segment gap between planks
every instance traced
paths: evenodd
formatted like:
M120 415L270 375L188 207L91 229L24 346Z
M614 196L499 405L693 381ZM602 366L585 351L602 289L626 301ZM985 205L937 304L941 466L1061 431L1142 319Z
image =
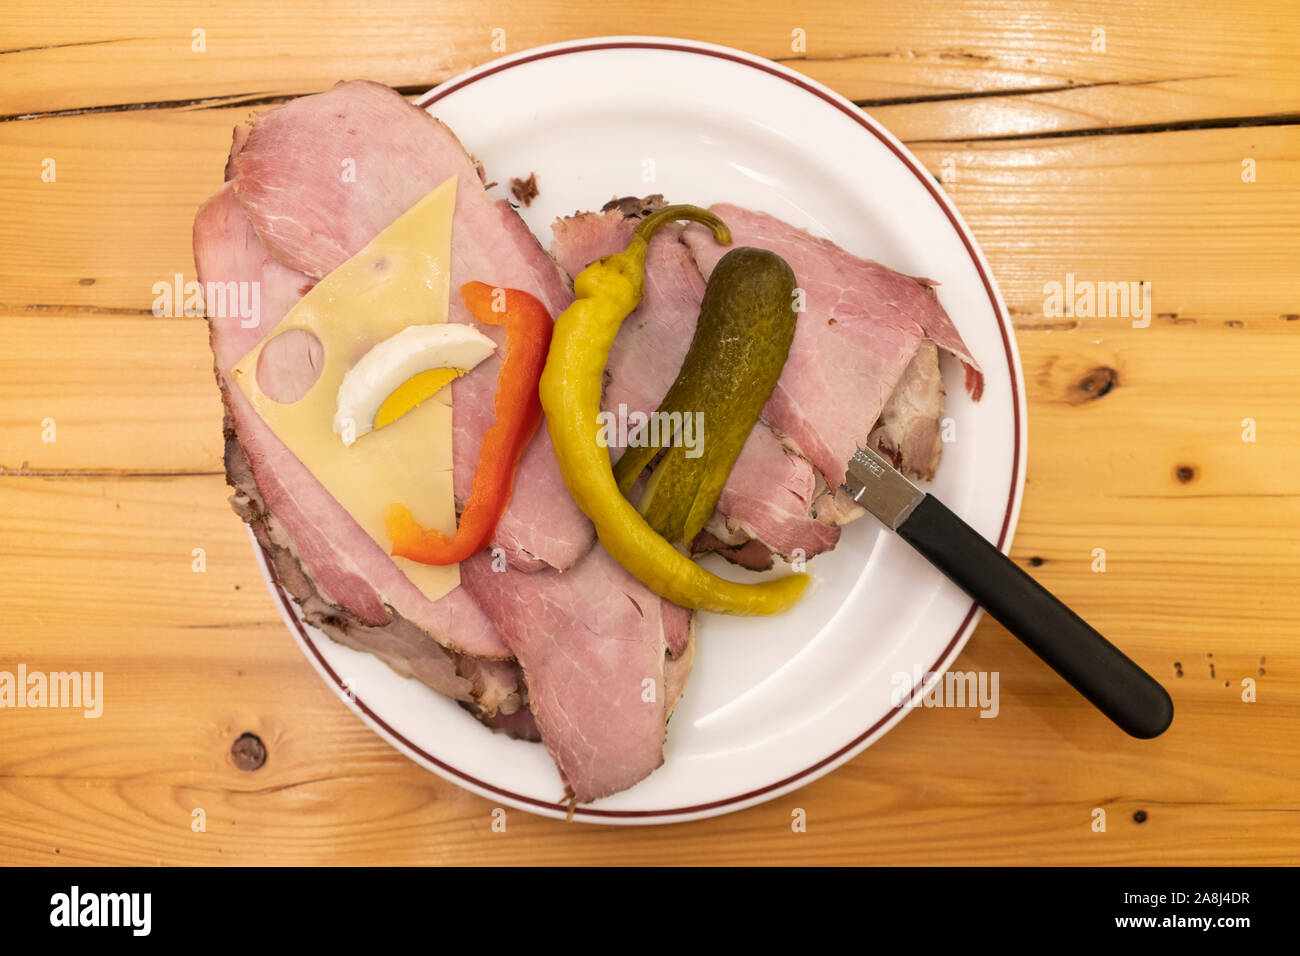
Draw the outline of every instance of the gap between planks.
M53 480L142 480L175 479L197 477L225 477L226 471L201 469L185 470L82 469L28 469L25 462L17 468L8 468L0 463L0 478L39 478Z
M1209 117L1199 119L1035 132L994 134L971 137L907 139L903 142L917 144L968 143L1070 138L1106 135L1140 135L1167 132L1300 125L1300 112L1279 112L1243 116ZM145 110L199 110L276 105L310 94L301 92L278 94L256 92L248 94L225 94L195 98L102 105L0 115L0 123L15 122ZM979 90L874 99L851 100L859 108L868 108L978 100L992 98L1011 98L1105 87L1132 87L1224 78L1225 74L1175 77L1135 81L1124 80L1061 84L1000 90ZM393 87L404 96L418 96L437 87L437 82Z

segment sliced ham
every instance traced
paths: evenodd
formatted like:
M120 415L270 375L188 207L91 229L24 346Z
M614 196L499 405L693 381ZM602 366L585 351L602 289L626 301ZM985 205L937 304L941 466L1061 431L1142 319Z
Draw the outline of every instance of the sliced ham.
M488 715L481 709L471 704L461 704L487 727L496 732L504 733L511 737L532 742L541 742L541 736L531 712L526 706L508 714L500 712L494 715Z
M227 410L227 467L236 509L252 527L279 581L302 607L305 618L341 642L376 655L395 668L462 702L488 725L528 740L543 734L577 800L590 800L631 785L661 764L666 717L683 691L693 656L693 614L652 594L593 544L594 532L564 489L545 429L532 441L516 474L511 507L495 542L509 559L501 564L487 551L463 566L462 585L436 601L427 600L264 424L228 376L235 362L273 330L298 298L411 204L451 175L459 175L451 279L454 288L473 278L530 291L557 312L570 298L565 278L506 203L486 199L476 168L445 127L374 84L343 84L326 94L295 101L237 131L226 184L199 212L194 226L195 253L201 282L260 282L262 293L261 325L244 330L236 317L212 316L210 330L217 373ZM484 429L490 424L499 360L494 358L457 382L453 393L455 482L462 497L461 473L472 478ZM286 389L296 383L308 350L287 350L272 372ZM356 193L340 191L337 170L346 152L357 164ZM636 709L620 695L618 675L637 678L635 696L652 698ZM545 654L550 638L569 654L571 668ZM538 683L531 694L516 654L523 654ZM473 322L454 295L456 321ZM367 181L366 168L389 170ZM616 707L612 721L600 701ZM392 169L392 152L406 164Z
M911 477L929 480L934 477L942 452L941 423L945 394L939 363L938 348L930 339L923 339L881 413L880 418L868 437L867 444L891 460L893 465ZM845 524L867 513L852 498L846 489L824 487L814 503L814 511L825 520Z
M923 339L882 411L880 418L868 438L868 445L893 460L893 465L908 474L928 480L933 478L941 456L942 449L940 419L944 406L944 389L939 366L938 347L931 339Z
M775 405L769 405L734 467L716 513L692 545L694 551L717 551L737 564L760 571L772 566L772 554L812 556L835 547L839 526L864 512L819 473L806 457L787 446L798 444L793 437L782 438L766 418ZM860 418L853 418L847 430L834 421L827 430L851 435L853 449L865 443L892 458L896 466L914 478L932 479L941 453L940 426L944 397L936 340L965 360L970 355L925 285L834 248L839 261L852 260L858 282L903 287L910 308L920 306L922 337L912 328L886 362L862 362L845 375L871 383L862 364L884 371L876 384L878 417L865 433ZM725 251L703 232L669 227L652 241L643 304L625 323L611 351L604 408L649 411L656 407L679 369L693 333L705 282L694 259L704 259L708 270ZM612 200L599 214L584 213L556 221L551 252L571 276L592 260L624 246L637 220L664 203L661 196ZM793 232L794 246L811 237L777 220L731 207L716 207L740 223L746 237L735 244L759 244L763 228L780 237ZM781 380L812 370L815 383L828 359L820 354L788 366ZM819 317L831 329L854 310L837 301L832 312ZM796 341L803 349L824 347L826 337L804 331ZM792 380L784 390L798 396L812 390ZM873 292L863 300L890 299L892 293ZM967 373L972 389L981 387L977 371ZM683 240L693 252L690 264L681 255ZM898 321L880 333L888 341ZM835 447L847 448L850 439L841 436ZM816 320L815 315L801 317L801 324Z
M695 648L694 628L691 628L686 643L675 654L670 647L664 659L665 708L670 717L684 695L686 683L694 660ZM503 708L494 715L490 715L472 703L461 704L485 725L494 731L501 732L518 739L540 742L542 738L531 710L526 704L509 713Z
M276 580L300 606L304 619L344 645L375 655L399 673L420 680L438 692L468 703L484 715L509 715L528 710L522 702L526 694L520 669L513 660L487 660L462 654L434 640L426 630L394 612L382 625L365 624L349 609L342 608L323 595L281 522L267 509L241 443L235 434L233 419L227 406L225 460L228 480L235 490L231 501L237 513L249 524L268 560ZM461 615L492 627L460 586L439 601L445 605L449 621Z
M472 280L530 292L556 316L573 298L566 279L506 200L493 200L484 191L480 169L448 128L385 86L358 80L337 85L326 93L302 97L254 117L247 130L237 132L226 174L234 194L271 260L316 280L347 260L407 209L449 177L458 177L451 265L451 321L475 324L457 290ZM565 490L546 430L541 428L520 462L512 503L499 525L496 542L512 564L530 571L546 566L569 568L592 544L595 532ZM493 403L501 358L497 353L453 384L454 488L458 501L468 498L483 433L493 420ZM478 327L500 344L505 338L499 327Z
M654 412L676 378L695 330L705 283L688 250L680 241L681 227L662 227L652 240L647 259L645 292L640 307L624 321L610 353L603 406L606 411ZM807 558L832 548L838 539L838 527L816 519L810 510L818 489L816 476L807 460L786 450L772 429L761 423L750 433L719 500L719 520L731 540L760 539L768 549L788 558L800 554ZM593 260L625 247L638 219L664 203L661 196L614 201L601 213L587 213L559 220L553 225L552 255L573 276ZM695 550L708 550L718 538L712 535L694 543ZM755 566L748 555L742 562ZM740 556L728 549L727 557ZM623 450L612 449L614 458Z
M665 706L670 718L685 693L685 686L694 662L695 650L695 630L692 621L688 629L687 642L675 655L671 648L665 658L664 670Z
M966 388L978 399L984 379L951 321L925 283L849 253L829 241L817 238L772 216L721 203L710 208L729 225L735 244L769 249L788 261L804 294L806 311L800 315L786 368L763 412L763 418L786 437L822 474L832 490L842 485L848 460L868 440L884 408L925 339L959 358L967 367ZM691 225L683 236L706 278L726 250L715 243L703 227Z
M773 551L758 539L748 538L741 532L726 528L724 517L716 513L691 544L692 551L698 553L716 552L732 563L756 571L770 570L774 566Z
M269 335L311 282L307 277L269 259L229 185L201 207L194 225L195 258L200 282L262 282L260 326L245 330L238 315L209 317L210 338L232 434L236 436L266 514L272 514L323 600L351 615L357 627L384 627L397 618L408 620L454 652L490 658L509 658L509 651L486 616L458 589L439 601L430 601L261 420L243 394L229 379L230 368L263 336Z
M666 680L665 654L683 658L691 646L691 614L651 593L597 545L577 564L565 573L549 569L530 574L511 569L496 570L487 551L461 563L462 585L491 617L522 668L529 691L529 704L542 738L576 801L585 803L633 786L662 764L669 700L680 694L685 676L675 669Z

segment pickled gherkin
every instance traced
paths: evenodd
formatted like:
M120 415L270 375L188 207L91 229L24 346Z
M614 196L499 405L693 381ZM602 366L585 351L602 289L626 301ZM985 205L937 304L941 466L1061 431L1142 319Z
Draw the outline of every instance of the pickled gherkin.
M699 423L698 447L691 450L678 434L658 434L659 445L646 442L626 450L614 469L622 493L629 496L644 469L654 463L638 506L646 521L667 540L691 542L711 516L732 469L784 367L795 332L797 314L794 309L795 275L785 260L771 251L741 246L728 252L716 265L708 281L696 329L680 371L656 413L661 421L679 421L692 414Z

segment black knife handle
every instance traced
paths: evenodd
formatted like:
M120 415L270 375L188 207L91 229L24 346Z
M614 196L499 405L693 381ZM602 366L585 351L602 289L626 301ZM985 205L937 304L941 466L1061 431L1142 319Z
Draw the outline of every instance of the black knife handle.
M927 493L896 532L939 569L1117 725L1132 736L1145 739L1156 737L1166 730L1173 718L1173 701L1161 685L936 498Z

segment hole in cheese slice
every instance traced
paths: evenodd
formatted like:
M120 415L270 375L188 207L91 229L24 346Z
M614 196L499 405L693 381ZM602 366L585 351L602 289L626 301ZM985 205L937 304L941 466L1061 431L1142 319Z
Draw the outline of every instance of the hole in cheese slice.
M323 351L319 339L312 333L302 329L291 329L271 336L262 350L256 368L258 386L266 396L280 403L296 402L304 396L319 376Z

